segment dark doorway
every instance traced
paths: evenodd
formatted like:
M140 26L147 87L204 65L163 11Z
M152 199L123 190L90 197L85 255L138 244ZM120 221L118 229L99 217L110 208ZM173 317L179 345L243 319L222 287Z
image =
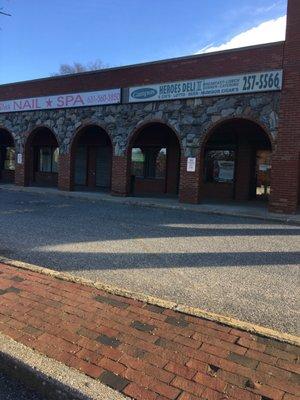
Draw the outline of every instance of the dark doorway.
M168 126L158 123L154 123L143 128L138 134L130 147L131 153L131 194L164 195L178 195L179 179L180 153L180 146L176 134Z
M0 129L0 182L5 183L14 183L15 175L15 149L14 140L11 134L7 131L3 129Z
M73 188L80 190L86 189L93 190L109 190L111 186L112 154L112 145L108 134L101 128L97 126L89 126L79 131L74 141L72 148L73 174Z
M204 198L219 200L235 200L242 201L256 199L260 199L267 200L270 192L271 155L272 149L270 140L263 129L252 121L238 119L222 123L212 131L205 146L203 154L204 163L203 172L204 177L203 186L203 194Z
M58 180L58 169L59 147L55 136L51 130L45 127L42 127L35 130L29 137L27 141L25 157L26 159L26 164L27 184L35 186L46 186L53 187L57 186Z

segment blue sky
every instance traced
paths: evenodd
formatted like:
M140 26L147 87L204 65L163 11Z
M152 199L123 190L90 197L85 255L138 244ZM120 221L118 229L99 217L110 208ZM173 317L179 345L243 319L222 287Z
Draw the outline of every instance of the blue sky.
M285 15L287 0L112 0L0 0L0 10L11 13L11 17L0 16L0 83L20 81L48 76L57 71L62 63L80 62L84 64L99 59L110 67L194 54L200 52L220 49L255 42L255 37L276 37L271 29L278 31L279 22L278 18ZM259 31L250 28L263 26ZM228 43L227 47L218 47ZM268 25L260 25L267 21ZM248 40L244 43L245 35Z

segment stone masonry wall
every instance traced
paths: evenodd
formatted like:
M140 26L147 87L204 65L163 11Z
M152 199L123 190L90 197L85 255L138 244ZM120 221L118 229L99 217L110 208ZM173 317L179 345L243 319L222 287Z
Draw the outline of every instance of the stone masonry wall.
M155 102L88 107L56 110L46 110L0 114L0 127L8 129L15 138L16 149L18 153L23 153L27 137L35 128L45 126L52 130L56 136L60 147L60 154L64 155L69 153L72 141L77 132L81 127L91 124L98 124L107 131L113 142L115 156L124 156L132 133L140 126L148 122L155 121L166 123L176 132L180 140L184 156L195 156L206 132L218 121L228 118L247 118L258 122L269 134L275 140L277 135L280 92L274 92L244 95L189 99Z

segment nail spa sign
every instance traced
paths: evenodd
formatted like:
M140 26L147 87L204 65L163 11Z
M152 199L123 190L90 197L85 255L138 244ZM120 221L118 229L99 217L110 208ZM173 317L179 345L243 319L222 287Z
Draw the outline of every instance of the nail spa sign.
M92 92L76 93L42 97L27 98L4 101L0 101L0 113L27 111L53 109L69 108L89 106L121 103L120 102L121 96L121 89L112 89L110 90L105 90Z

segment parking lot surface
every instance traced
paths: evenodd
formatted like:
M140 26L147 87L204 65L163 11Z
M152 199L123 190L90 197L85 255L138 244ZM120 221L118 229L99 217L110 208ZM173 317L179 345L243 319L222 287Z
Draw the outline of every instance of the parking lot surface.
M7 375L0 372L0 400L46 400L45 398L32 391L28 389L22 384L16 380L13 379Z
M291 333L297 333L297 305L300 253L299 227L244 218L208 215L185 211L148 208L110 203L67 198L53 195L49 196L0 190L0 255L79 275L90 279L97 280L132 290L165 298Z

